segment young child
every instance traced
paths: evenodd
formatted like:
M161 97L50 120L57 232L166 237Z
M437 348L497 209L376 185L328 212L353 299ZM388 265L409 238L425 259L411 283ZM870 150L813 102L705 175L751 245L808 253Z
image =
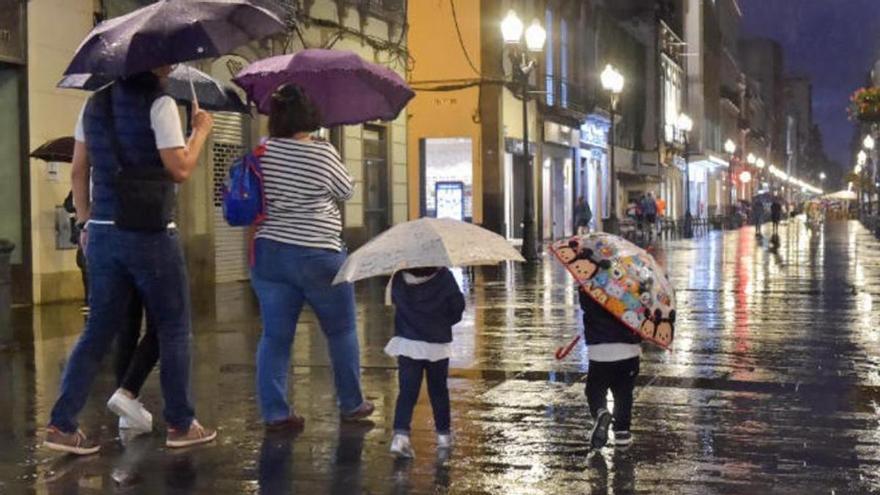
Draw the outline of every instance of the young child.
M414 454L410 439L410 428L413 411L419 396L423 375L427 380L427 386L434 416L438 450L448 452L452 445L450 422L450 404L447 383L452 332L452 326L460 321L465 307L464 298L451 272L446 268L429 267L405 270L396 274L392 283L392 301L395 307L395 335L384 349L387 354L397 357L398 364L399 393L396 405L391 452L402 458L413 458Z
M591 415L594 420L590 441L592 449L603 448L608 441L608 432L613 420L614 442L615 446L623 447L631 444L633 439L630 429L635 380L639 372L641 349L641 338L629 329L583 291L579 290L580 304L584 312L583 317L585 339L588 351L589 365L586 386L586 394ZM607 408L607 393L610 388L614 399L614 408L613 419Z

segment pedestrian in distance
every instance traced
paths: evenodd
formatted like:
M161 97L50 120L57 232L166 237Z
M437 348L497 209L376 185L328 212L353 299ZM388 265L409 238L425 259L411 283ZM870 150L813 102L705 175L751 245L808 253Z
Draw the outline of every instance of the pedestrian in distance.
M754 223L755 223L756 237L760 239L763 235L762 231L763 227L765 208L763 200L756 196L753 199L752 211Z
M575 214L576 234L581 235L589 232L592 219L592 212L589 203L585 200L583 196L579 196L575 208Z
M446 268L429 267L404 270L393 277L391 293L395 311L395 334L384 349L386 353L397 358L399 390L395 411L393 436L390 451L400 458L414 458L410 437L412 415L419 396L422 382L425 378L432 407L436 431L438 453L442 456L448 455L452 445L450 402L447 384L449 368L450 346L452 339L452 327L461 320L465 305L465 300L451 272Z
M652 192L648 192L643 199L642 204L642 210L645 218L646 228L649 239L653 239L654 230L657 224L657 205Z
M662 234L662 222L665 217L666 213L666 208L667 204L665 199L658 195L656 198L657 222L657 230L658 236Z
M167 426L166 446L174 449L213 441L217 431L200 426L190 400L190 349L191 331L189 285L182 251L173 219L176 183L186 182L194 170L213 125L212 116L195 106L192 117L192 135L185 141L175 100L164 94L163 85L173 67L166 66L122 78L91 96L85 105L76 131L72 170L73 199L77 207L77 227L82 231L80 240L89 268L90 316L63 372L60 395L52 410L44 444L45 448L81 455L97 453L101 446L78 428L76 417L84 406L101 361L119 332L135 293L148 309L148 319L154 323L161 355L161 382Z
M84 292L84 300L80 310L84 314L88 314L88 273L85 256L82 247L79 242L80 238L80 233L77 227L76 214L76 210L73 199L73 191L71 190L63 203L63 207L69 215L70 229L71 233L70 238L70 242L76 246L76 262L77 266L80 271Z
M287 402L291 350L300 314L306 303L314 310L327 343L334 379L340 416L343 421L357 421L367 418L374 410L373 404L363 398L360 380L360 353L356 325L354 288L350 282L333 285L333 279L347 258L347 251L342 239L342 223L339 203L353 196L353 180L333 145L328 142L313 139L312 134L320 128L318 110L301 89L292 85L283 85L272 94L268 126L270 135L260 159L266 205L265 218L256 227L251 283L259 301L263 330L256 357L257 393L262 418L267 430L293 430L303 428L305 421Z
M773 235L778 235L778 228L782 218L783 212L783 208L779 198L775 198L771 206L771 218Z
M589 361L585 391L591 416L594 421L590 436L590 444L593 449L603 448L609 440L609 428L613 428L614 436L613 440L616 447L627 447L633 442L631 427L635 381L640 369L641 337L630 330L582 290L578 290L579 300L583 313L584 332ZM608 411L607 396L609 389L614 397L614 413Z

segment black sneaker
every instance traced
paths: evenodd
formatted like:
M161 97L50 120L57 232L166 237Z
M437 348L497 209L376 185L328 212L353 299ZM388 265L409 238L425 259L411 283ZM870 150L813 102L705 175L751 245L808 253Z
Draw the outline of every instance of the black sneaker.
M612 419L611 414L605 409L599 409L590 438L591 447L594 449L599 449L605 446L608 440L608 432Z
M632 434L628 431L614 431L614 445L617 447L625 447L631 445L633 442L633 438Z

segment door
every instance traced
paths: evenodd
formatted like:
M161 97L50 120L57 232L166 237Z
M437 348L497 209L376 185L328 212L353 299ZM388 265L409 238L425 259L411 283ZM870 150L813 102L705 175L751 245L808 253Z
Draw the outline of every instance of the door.
M522 239L523 235L523 226L522 222L524 215L525 185L525 161L522 155L514 155L510 153L505 153L505 213L506 233L508 239Z
M21 122L20 101L21 93L22 69L15 66L0 63L0 106L3 110L0 114L0 238L13 242L16 246L11 255L12 289L13 300L17 302L25 302L29 300L31 289L29 281L30 267L26 267L24 227L23 220L24 214L22 193L25 189L22 180L22 128L27 126Z
M215 124L212 147L214 188L213 192L215 247L215 283L222 283L242 281L249 279L248 229L243 227L230 227L224 218L222 208L222 188L232 164L249 149L246 134L247 122L245 117L237 113L218 112L213 114Z
M389 187L387 158L388 154L386 138L387 134L385 128L380 126L364 126L363 133L364 173L365 190L364 205L365 223L367 238L371 239L389 227Z

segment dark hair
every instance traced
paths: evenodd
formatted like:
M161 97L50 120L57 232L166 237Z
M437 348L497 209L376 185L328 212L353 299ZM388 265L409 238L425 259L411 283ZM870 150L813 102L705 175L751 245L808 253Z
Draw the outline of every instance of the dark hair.
M134 89L150 93L160 91L162 90L160 77L151 71L147 71L127 76L119 79L118 83L130 89Z
M316 131L320 126L319 112L307 95L297 86L290 84L285 84L277 89L271 96L269 120L268 124L270 137L279 138L288 138L298 133Z
M425 277L430 276L438 272L441 269L438 267L422 267L420 268L412 268L404 270L406 272L414 276L419 277Z

